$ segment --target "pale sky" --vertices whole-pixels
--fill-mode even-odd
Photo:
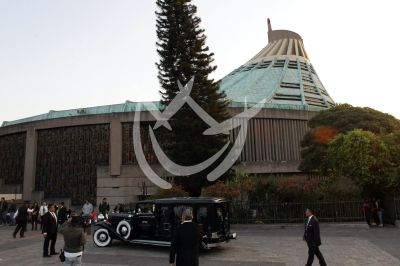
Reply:
[[[158,59],[156,52],[155,13],[155,1],[145,0],[34,0],[0,0],[0,123],[45,113],[49,111],[122,103],[126,101],[146,101],[159,100],[157,73],[155,63]],[[215,64],[219,67],[212,77],[218,80],[247,61],[267,44],[267,17],[271,18],[273,29],[285,29],[295,31],[303,37],[306,50],[312,63],[325,87],[336,103],[346,102],[356,106],[368,106],[393,115],[400,119],[400,83],[396,81],[400,74],[400,17],[398,13],[400,5],[395,1],[374,1],[260,0],[194,0],[207,37],[207,44],[215,54]]]

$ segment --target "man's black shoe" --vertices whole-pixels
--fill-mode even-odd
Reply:
[[[50,253],[50,255],[59,255],[59,252],[53,252],[55,253]]]
[[[50,255],[46,254],[44,254],[43,257],[52,257]]]

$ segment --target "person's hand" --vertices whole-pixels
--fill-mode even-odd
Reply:
[[[71,224],[72,218],[73,217],[68,217],[67,222],[69,224]]]
[[[46,237],[47,235],[47,233],[43,233],[43,236]]]

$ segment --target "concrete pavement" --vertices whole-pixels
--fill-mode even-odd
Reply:
[[[238,232],[238,239],[230,242],[215,250],[201,252],[200,265],[209,266],[215,266],[230,265],[234,266],[243,265],[254,266],[258,265],[279,266],[288,265],[292,266],[304,265],[307,258],[307,245],[302,241],[303,225],[293,226],[241,225],[234,225],[232,230]],[[368,228],[362,225],[358,226],[349,226],[321,224],[321,232],[323,244],[320,249],[324,255],[328,265],[357,265],[386,266],[400,265],[400,228]],[[168,265],[168,248],[155,247],[136,245],[127,245],[115,240],[109,248],[96,248],[89,237],[83,258],[84,265],[110,265],[114,266],[127,265],[136,265],[140,266],[153,265]],[[57,256],[49,258],[42,258],[42,251],[43,239],[39,231],[28,231],[25,238],[12,239],[12,227],[6,226],[0,226],[0,265],[61,265]],[[63,239],[60,235],[57,242],[57,251],[62,247]],[[316,259],[313,265],[319,265]]]

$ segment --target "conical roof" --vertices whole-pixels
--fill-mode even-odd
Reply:
[[[245,103],[249,105],[262,102],[264,107],[292,109],[307,110],[320,110],[329,108],[335,105],[319,78],[314,68],[308,58],[301,36],[294,32],[286,30],[272,30],[270,21],[268,18],[268,44],[248,62],[236,69],[226,76],[220,82],[220,89],[224,91],[231,102],[233,106],[239,106]]]

